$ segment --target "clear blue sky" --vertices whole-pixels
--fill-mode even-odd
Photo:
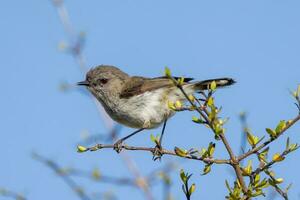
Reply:
[[[220,90],[216,95],[217,103],[223,105],[223,116],[230,116],[227,135],[235,151],[239,152],[240,126],[237,115],[242,111],[249,112],[249,122],[255,135],[263,135],[265,127],[274,127],[279,120],[292,118],[297,113],[288,89],[294,89],[300,82],[300,11],[300,2],[296,0],[281,1],[271,0],[236,1],[230,0],[202,1],[196,0],[184,1],[108,0],[73,1],[68,0],[65,4],[76,31],[84,31],[86,35],[86,44],[83,52],[90,67],[100,64],[109,64],[118,66],[130,74],[149,76],[161,76],[165,66],[169,66],[174,74],[192,76],[197,79],[202,79],[226,76],[235,78],[238,83],[231,88]],[[58,50],[58,44],[67,39],[56,11],[50,1],[21,1],[11,0],[1,2],[0,15],[0,41],[1,69],[0,89],[1,93],[0,116],[1,137],[0,154],[1,158],[0,173],[0,186],[24,193],[30,200],[71,199],[77,198],[58,177],[47,168],[31,158],[29,153],[36,151],[66,166],[72,166],[89,170],[98,166],[103,173],[123,176],[128,173],[119,156],[114,151],[104,151],[77,155],[75,146],[80,140],[80,133],[85,130],[94,133],[106,132],[105,127],[91,98],[78,90],[63,93],[58,89],[61,82],[75,83],[85,78],[72,57]],[[191,122],[192,113],[180,113],[168,123],[164,146],[171,148],[179,146],[186,148],[193,147],[205,147],[213,138],[208,130]],[[183,162],[179,159],[171,159],[179,162],[182,167],[194,174],[192,181],[196,182],[197,188],[194,199],[222,199],[227,191],[224,186],[224,180],[229,177],[230,170],[221,166],[214,166],[212,173],[206,176],[201,176],[203,165],[193,161]],[[293,186],[290,192],[291,199],[297,199],[300,193],[299,152],[296,152],[275,168],[279,177],[284,177],[286,184],[293,182]],[[153,162],[150,155],[145,153],[132,152],[128,155],[134,158],[144,174],[162,165],[169,159],[166,155],[162,162]],[[96,186],[99,191],[113,190],[128,195],[128,199],[142,199],[141,192],[127,188],[115,188],[104,184]],[[130,140],[129,144],[144,145],[153,145],[150,141],[150,133],[157,134],[161,129],[148,131]],[[172,191],[177,200],[183,199],[177,171],[173,177],[174,183]],[[300,143],[299,135],[300,126],[296,125],[288,133],[292,141]],[[284,137],[274,144],[275,152],[284,149]],[[227,156],[221,143],[217,143],[216,156]],[[122,128],[122,135],[129,133],[132,129]],[[84,182],[88,191],[93,183]]]

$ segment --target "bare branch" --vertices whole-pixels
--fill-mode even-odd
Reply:
[[[26,200],[26,199],[23,195],[13,191],[5,189],[6,188],[0,188],[0,196],[11,198],[17,200]]]
[[[218,164],[230,164],[230,161],[228,160],[222,159],[204,158],[188,154],[184,156],[180,156],[175,153],[175,151],[168,150],[166,149],[162,149],[161,152],[164,156],[164,154],[174,156],[181,157],[189,159],[202,161],[208,164],[213,164],[211,163]],[[138,151],[144,151],[149,152],[153,154],[155,153],[155,148],[149,147],[145,147],[129,146],[125,144],[123,144],[119,147],[123,150]],[[109,148],[107,149],[112,149],[114,148],[114,144],[96,144],[95,146],[89,147],[88,146],[87,151],[96,151],[102,149]]]
[[[91,200],[91,199],[79,185],[70,177],[69,176],[62,173],[61,172],[61,167],[57,164],[51,160],[45,158],[35,153],[32,156],[34,159],[44,164],[54,171],[74,192],[81,200]]]

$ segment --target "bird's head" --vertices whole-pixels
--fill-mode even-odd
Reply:
[[[86,79],[83,81],[77,83],[77,85],[84,86],[86,86],[89,91],[98,99],[102,101],[103,101],[103,98],[108,98],[112,95],[119,93],[121,90],[124,82],[129,76],[125,73],[116,67],[107,65],[101,65],[88,71],[86,75]]]

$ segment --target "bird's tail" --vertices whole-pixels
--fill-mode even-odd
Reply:
[[[229,86],[234,84],[236,82],[231,78],[220,78],[216,79],[212,79],[201,81],[194,83],[194,88],[196,91],[201,90],[205,90],[209,89],[212,82],[214,81],[216,82],[216,86],[217,88]]]

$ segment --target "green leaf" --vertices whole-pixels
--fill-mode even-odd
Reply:
[[[84,147],[85,146],[78,145],[77,147],[77,151],[78,153],[82,153],[88,151],[88,148]]]
[[[251,146],[252,147],[253,147],[258,143],[259,139],[259,138],[255,136],[248,131],[246,132],[247,136],[247,140],[248,142]]]
[[[285,120],[281,120],[277,126],[275,130],[276,134],[276,135],[282,132],[282,129],[283,131],[286,126],[286,121]]]
[[[266,128],[267,133],[269,134],[271,138],[276,138],[277,136],[276,132],[273,130],[269,128]]]
[[[228,189],[229,193],[232,193],[232,191],[229,184],[227,180],[225,180],[225,184],[227,189]]]
[[[295,92],[291,92],[292,96],[295,98],[299,97],[298,96],[297,91],[293,91]]]
[[[289,147],[289,151],[294,151],[298,149],[299,148],[298,144],[291,144]]]
[[[274,187],[276,187],[276,184],[274,180],[270,178],[269,180],[268,178],[268,181],[269,185],[270,185]]]
[[[172,110],[176,110],[176,108],[174,102],[168,101],[168,108]]]
[[[214,101],[213,97],[209,97],[209,99],[207,100],[207,104],[210,108],[211,107],[214,105]]]
[[[165,76],[169,78],[171,77],[171,70],[167,67],[165,67]]]
[[[264,162],[267,163],[267,159],[266,158],[268,154],[269,148],[268,146],[267,148],[266,148],[260,153],[259,154],[259,160]]]
[[[195,101],[195,99],[194,95],[190,94],[188,97],[189,100],[193,102]]]
[[[215,91],[217,87],[217,85],[216,81],[212,81],[210,85],[210,89],[213,91]]]
[[[159,144],[160,135],[159,134],[155,136],[152,134],[150,136],[151,141],[155,143],[156,145],[160,145]]]
[[[186,183],[187,179],[187,177],[183,169],[181,169],[180,172],[180,177],[183,183]]]
[[[205,123],[203,120],[195,116],[193,116],[192,119],[192,121],[196,123],[201,124]]]
[[[267,179],[265,177],[260,183],[255,186],[257,189],[261,189],[265,188],[269,186],[268,183]]]
[[[206,148],[202,148],[200,154],[202,158],[206,158],[208,156],[208,152]]]
[[[299,84],[296,90],[297,91],[292,92],[292,95],[296,98],[298,98],[300,94],[300,84]]]
[[[151,141],[155,143],[156,143],[156,138],[152,133],[150,136]]]
[[[193,183],[189,189],[189,194],[192,195],[192,194],[195,190],[196,188],[195,183]]]
[[[174,150],[176,154],[177,155],[181,157],[183,157],[187,156],[188,152],[187,150],[181,149],[177,147],[175,147]]]
[[[211,164],[208,164],[204,167],[202,175],[204,175],[208,174],[211,170]]]
[[[217,136],[221,134],[225,133],[225,128],[224,128],[219,124],[215,124],[213,127],[213,129],[215,133]]]
[[[286,143],[286,150],[289,150],[290,144],[290,138],[288,136]]]
[[[217,118],[217,111],[214,106],[215,105],[212,105],[211,110],[211,112],[209,112],[209,116],[208,117],[210,121],[212,121]]]
[[[184,77],[180,77],[178,80],[178,84],[181,85],[184,83]]]
[[[211,142],[210,142],[207,152],[208,152],[208,156],[211,157],[213,155],[215,148],[215,143]]]
[[[252,194],[251,193],[251,197],[257,197],[264,194],[262,191],[263,190],[256,190],[256,192]]]
[[[193,122],[198,123],[199,122],[199,118],[195,116],[193,116],[192,119]]]
[[[278,178],[274,180],[275,184],[278,184],[283,183],[284,179],[282,178]]]
[[[175,104],[175,108],[178,109],[182,108],[182,104],[181,101],[176,101]]]
[[[260,179],[260,174],[256,174],[254,178],[254,185],[257,185],[259,183]]]
[[[252,172],[252,160],[250,160],[249,159],[248,164],[245,168],[243,168],[242,172],[243,170],[243,175],[246,176],[250,176]]]
[[[300,94],[300,85],[299,83],[297,90],[297,96],[299,96]]]
[[[275,153],[277,154],[274,154],[273,158],[271,159],[276,162],[280,162],[284,160],[286,158],[284,157],[279,153]]]

